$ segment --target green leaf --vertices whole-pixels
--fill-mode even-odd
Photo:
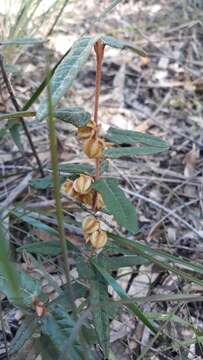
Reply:
[[[14,142],[20,151],[23,151],[23,145],[21,139],[20,130],[20,126],[18,121],[16,120],[11,120],[7,125],[7,127],[10,132],[12,138]]]
[[[35,116],[36,113],[34,112],[22,111],[18,111],[20,112],[6,113],[0,113],[0,121],[3,120],[7,119],[8,120],[19,119],[21,117],[31,117]]]
[[[95,258],[91,258],[91,262],[95,268],[99,271],[101,275],[105,280],[117,293],[120,297],[122,299],[126,301],[130,302],[130,299],[126,292],[122,289],[115,279],[102,267],[99,265]],[[141,321],[146,326],[154,333],[157,333],[157,329],[153,324],[153,323],[149,321],[137,304],[133,303],[127,303],[126,305]]]
[[[83,127],[88,123],[91,118],[91,114],[83,109],[79,107],[71,107],[67,108],[60,108],[55,110],[55,117],[65,122],[67,122],[73,125],[78,128]]]
[[[114,143],[119,144],[124,144],[133,145],[139,143],[146,145],[149,145],[155,147],[162,147],[166,149],[170,146],[163,140],[155,136],[150,135],[135,131],[119,129],[119,128],[110,127],[107,132],[105,136],[106,139]]]
[[[37,296],[40,295],[41,291],[41,284],[39,280],[35,279],[34,279],[25,272],[21,270],[16,266],[15,273],[16,284],[18,285],[18,294],[16,295],[12,290],[10,286],[8,277],[5,275],[0,274],[0,288],[2,293],[4,293],[11,303],[15,304],[21,307],[22,306],[27,306],[32,304],[32,302],[33,296]]]
[[[104,43],[105,44],[111,47],[114,47],[120,49],[124,49],[126,48],[132,50],[138,54],[139,55],[143,57],[147,56],[147,53],[142,49],[138,47],[133,44],[123,40],[120,40],[110,36],[102,36],[101,39]]]
[[[95,279],[90,282],[90,297],[89,297],[91,305],[102,305],[97,307],[93,308],[92,312],[94,325],[99,341],[99,343],[104,352],[105,358],[109,358],[110,342],[110,334],[109,317],[107,309],[107,306],[101,304],[108,302],[109,299],[108,294],[108,287],[106,282],[94,266],[93,270],[95,274]]]
[[[60,305],[65,309],[68,311],[71,311],[71,304],[69,294],[69,289],[67,285],[64,285],[62,288],[62,293],[55,299],[50,303],[48,307],[50,308],[55,307],[56,304]],[[72,284],[72,288],[74,299],[74,300],[82,298],[86,298],[89,291],[88,287],[80,283],[75,282],[75,283]]]
[[[40,38],[34,38],[24,37],[22,38],[21,37],[17,38],[4,40],[0,40],[0,45],[29,45],[29,46],[41,44],[45,42],[45,40]]]
[[[0,223],[0,264],[1,274],[4,279],[6,278],[6,284],[5,284],[11,296],[16,297],[20,296],[17,279],[17,276],[15,268],[9,258],[8,248],[7,239],[6,241],[5,231],[2,225]],[[3,290],[0,286],[2,292],[4,291]]]
[[[35,254],[39,254],[51,256],[56,256],[60,254],[61,253],[61,249],[59,241],[55,240],[51,241],[50,240],[48,241],[39,241],[29,244],[24,245],[17,248],[17,252],[21,252],[25,250],[31,253]]]
[[[43,317],[41,327],[42,334],[47,336],[57,350],[60,355],[65,343],[70,336],[75,323],[70,317],[66,311],[60,305],[56,304],[51,314],[48,314]],[[70,349],[68,353],[63,353],[63,359],[66,360],[72,359],[77,360],[81,360],[81,353],[80,346],[75,338],[74,346]]]
[[[111,257],[101,256],[98,260],[100,265],[104,267],[108,270],[116,270],[123,267],[133,266],[137,266],[145,264],[149,264],[149,261],[144,258],[145,257],[134,255],[126,255],[122,256],[115,256]]]
[[[59,169],[60,171],[75,174],[83,174],[85,173],[93,175],[95,174],[95,166],[88,164],[72,163],[70,164],[59,164]],[[101,174],[104,172],[108,171],[109,164],[107,160],[103,160],[101,164]]]
[[[137,155],[151,155],[159,153],[166,150],[166,148],[160,147],[146,146],[134,147],[129,146],[127,147],[120,147],[112,148],[105,150],[104,155],[104,157],[111,158],[119,158],[127,156],[131,157]]]
[[[189,272],[185,272],[181,270],[175,265],[179,263],[185,267],[194,271],[202,273],[203,269],[202,265],[196,265],[196,264],[178,257],[166,253],[166,252],[153,249],[134,240],[129,240],[121,236],[112,234],[113,233],[108,233],[108,237],[109,237],[115,240],[117,245],[120,245],[129,249],[131,252],[144,257],[151,263],[156,264],[162,268],[172,272],[179,276],[183,278],[199,285],[203,286],[203,281],[198,279],[198,277],[192,276]],[[152,252],[154,256],[148,255]],[[169,263],[172,262],[172,265]]]
[[[18,208],[16,208],[16,209],[12,211],[12,214],[22,221],[23,221],[28,224],[31,225],[36,228],[40,230],[46,231],[52,234],[57,235],[58,235],[58,232],[52,227],[31,216],[31,213],[29,216],[29,210],[27,213],[22,211],[22,209]]]
[[[43,178],[36,178],[31,180],[30,182],[30,186],[34,187],[36,189],[42,189],[40,190],[49,189],[47,188],[53,187],[53,183],[52,176],[50,175],[48,176],[47,176]]]
[[[56,69],[51,81],[51,85],[52,105],[54,109],[54,107],[71,86],[79,72],[83,67],[90,54],[92,47],[95,43],[102,35],[98,35],[93,37],[92,36],[88,36],[80,38],[74,43],[70,51],[67,56],[63,59]],[[39,106],[37,114],[37,119],[42,120],[48,114],[47,99],[45,99]]]
[[[121,189],[117,186],[119,185],[118,181],[112,178],[104,178],[98,180],[94,182],[93,187],[96,191],[100,192],[103,198],[105,204],[107,208],[114,217],[117,222],[122,226],[133,233],[137,233],[138,229],[135,209],[129,200],[125,196]]]
[[[21,325],[18,329],[16,334],[14,338],[11,342],[9,348],[10,348],[9,353],[9,355],[12,355],[19,351],[22,348],[26,341],[30,340],[34,333],[37,329],[38,328],[37,323],[34,319],[33,316],[29,316],[23,321]]]

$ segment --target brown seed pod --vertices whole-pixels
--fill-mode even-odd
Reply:
[[[100,229],[100,224],[99,220],[95,219],[97,218],[93,216],[88,216],[83,220],[82,224],[82,228],[84,233],[87,234],[91,234],[96,231]]]
[[[93,136],[96,132],[96,126],[95,122],[91,120],[85,127],[78,128],[77,133],[78,138],[82,140],[85,139],[87,139]]]
[[[94,248],[96,249],[100,249],[100,248],[104,247],[107,241],[107,233],[105,231],[101,230],[99,231],[97,231],[93,233],[89,236],[89,240]]]
[[[97,192],[96,203],[95,208],[96,210],[100,210],[100,209],[104,208],[105,205],[101,194]]]
[[[89,158],[101,158],[103,154],[103,151],[105,147],[105,142],[103,139],[96,137],[92,137],[86,140],[85,141],[83,147],[84,151]]]
[[[90,190],[93,179],[93,178],[87,175],[81,174],[73,183],[73,189],[78,193],[84,195],[82,194],[87,194]]]
[[[62,184],[61,188],[61,192],[66,194],[70,196],[70,197],[74,197],[76,194],[73,187],[73,181],[72,181],[68,179]]]

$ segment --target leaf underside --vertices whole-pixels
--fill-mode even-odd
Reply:
[[[67,108],[60,108],[55,110],[55,117],[63,121],[71,124],[78,128],[83,127],[88,123],[91,118],[91,114],[83,109],[79,107],[71,107]]]
[[[117,186],[119,185],[118,181],[112,178],[104,178],[96,181],[93,185],[94,189],[102,194],[103,199],[105,204],[107,208],[114,217],[117,222],[122,226],[133,233],[136,233],[138,230],[138,228],[136,216],[136,212],[134,207],[131,203],[125,196],[121,189]]]

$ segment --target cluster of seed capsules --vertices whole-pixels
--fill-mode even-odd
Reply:
[[[95,212],[100,210],[104,207],[104,203],[101,194],[95,191],[92,187],[93,182],[95,181],[95,177],[83,174],[80,174],[80,176],[74,180],[67,179],[63,185],[62,184],[61,192],[64,193],[70,197],[79,201],[86,205],[89,208],[94,210]],[[99,136],[100,126],[91,120],[86,126],[78,129],[77,134],[78,138],[83,142],[83,149],[85,153],[89,158],[94,159],[98,159],[102,158],[104,149],[106,145],[104,140]],[[86,243],[90,242],[93,248],[98,249],[103,248],[107,241],[107,233],[102,229],[102,225],[101,221],[94,216],[88,216],[83,220],[82,227],[84,236]]]

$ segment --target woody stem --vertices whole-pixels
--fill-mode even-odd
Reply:
[[[96,81],[95,92],[95,96],[94,115],[94,121],[97,125],[98,114],[99,104],[99,99],[101,83],[101,70],[104,52],[104,44],[103,44],[99,41],[95,44],[94,48],[96,53]]]
[[[96,76],[95,91],[95,95],[94,114],[94,121],[97,126],[98,122],[98,118],[99,100],[101,84],[101,72],[102,64],[104,53],[104,46],[106,46],[99,41],[97,41],[94,47],[94,48],[96,55]],[[100,159],[95,159],[96,171],[95,175],[95,179],[98,179],[100,175]],[[97,193],[95,193],[95,196],[93,202],[93,208],[96,209],[97,197]]]
[[[96,76],[95,95],[94,115],[94,121],[97,125],[98,123],[98,115],[99,103],[99,99],[101,84],[101,70],[104,52],[104,44],[103,44],[99,41],[95,44],[94,48],[96,53]],[[97,180],[98,179],[100,174],[100,160],[98,159],[96,159],[96,172],[95,176]]]

